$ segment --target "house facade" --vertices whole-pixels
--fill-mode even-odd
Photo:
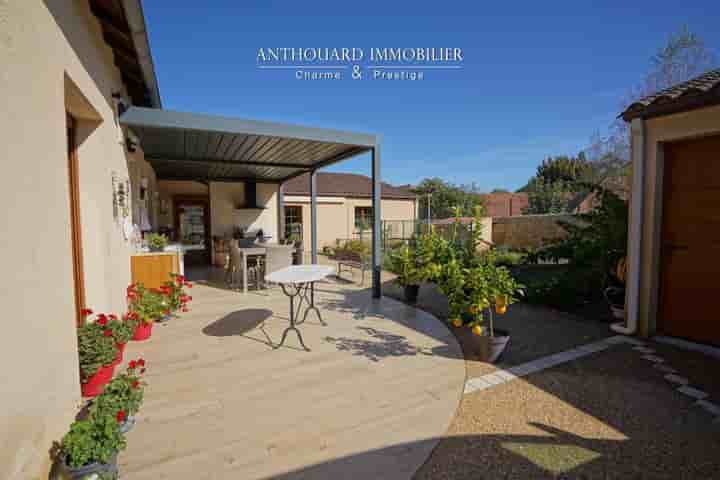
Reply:
[[[631,125],[631,149],[632,171],[628,249],[627,318],[625,323],[613,326],[617,331],[645,335],[664,335],[720,346],[720,323],[714,301],[720,294],[720,284],[716,278],[720,268],[720,68],[634,103],[621,115]]]
[[[5,231],[1,261],[6,273],[0,279],[0,296],[5,310],[7,343],[0,352],[0,377],[6,387],[0,397],[0,430],[4,439],[0,459],[0,478],[47,479],[52,444],[61,439],[81,406],[76,326],[83,321],[82,308],[121,314],[127,309],[125,291],[131,280],[131,257],[138,252],[140,231],[168,231],[183,247],[200,245],[208,253],[199,259],[210,264],[211,237],[231,234],[235,229],[260,230],[273,241],[282,240],[281,186],[286,180],[362,153],[371,153],[374,191],[380,190],[380,144],[375,135],[162,110],[158,88],[140,0],[11,0],[0,3],[0,92],[4,106],[0,111],[0,126],[6,170],[2,178],[2,221]],[[380,296],[380,241],[373,255],[373,295]],[[379,196],[370,203],[380,209]]]
[[[129,198],[113,203],[113,193],[128,193],[124,186],[144,176],[150,188],[156,180],[139,147],[132,152],[126,150],[124,132],[118,121],[120,101],[151,107],[160,107],[152,61],[147,55],[148,49],[139,2],[81,1],[8,1],[0,5],[0,62],[3,66],[0,83],[3,106],[0,116],[6,170],[2,177],[2,221],[5,232],[1,256],[5,272],[0,279],[0,293],[7,320],[5,338],[9,340],[0,353],[0,375],[5,386],[0,401],[0,425],[4,447],[0,453],[0,478],[41,478],[50,466],[49,450],[72,422],[80,401],[77,347],[75,327],[80,306],[91,305],[98,311],[125,311],[124,289],[130,281],[129,260],[131,250],[124,219],[138,214],[138,203]]]
[[[371,199],[372,191],[371,179],[364,175],[344,173],[318,172],[317,177],[318,215],[318,247],[334,246],[337,240],[358,239],[362,237],[369,240],[372,229],[373,212]],[[285,183],[283,187],[285,197],[284,214],[284,223],[288,232],[300,233],[303,239],[310,239],[310,182],[309,175],[302,175]],[[382,187],[381,200],[382,221],[387,221],[388,228],[402,229],[402,221],[407,223],[408,232],[412,232],[412,224],[418,215],[418,204],[416,196],[408,186],[394,186],[384,183]],[[305,249],[310,247],[304,242]]]

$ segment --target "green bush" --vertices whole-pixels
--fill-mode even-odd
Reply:
[[[125,448],[126,444],[124,436],[120,431],[116,416],[104,415],[90,419],[76,421],[71,426],[69,431],[62,439],[60,452],[68,466],[76,468],[88,465],[95,462],[107,463],[115,453]]]
[[[117,348],[115,340],[112,335],[112,331],[96,322],[91,322],[79,327],[77,331],[79,363],[81,379],[84,382],[94,375],[100,368],[113,362],[117,354]]]
[[[91,418],[98,418],[109,415],[116,418],[120,412],[123,412],[122,416],[127,416],[134,415],[138,412],[143,400],[145,384],[142,379],[142,375],[145,370],[145,363],[143,359],[131,361],[125,373],[119,375],[112,379],[104,388],[103,393],[98,396],[93,402],[89,412]]]

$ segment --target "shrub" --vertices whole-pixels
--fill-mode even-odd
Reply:
[[[537,252],[537,257],[554,261],[568,260],[568,271],[555,281],[542,287],[546,292],[547,298],[561,306],[574,306],[589,299],[598,298],[616,269],[619,261],[626,255],[628,219],[627,205],[623,200],[611,191],[596,186],[592,189],[597,193],[600,203],[594,211],[578,216],[579,222],[561,222],[561,226],[567,231],[567,236],[558,242]]]
[[[62,439],[60,452],[67,465],[73,468],[85,466],[95,462],[108,463],[115,453],[125,448],[126,444],[124,436],[119,429],[118,420],[115,416],[104,415],[77,421],[72,424],[69,431]]]
[[[77,331],[80,374],[83,382],[87,381],[91,377],[103,366],[111,364],[116,357],[117,351],[116,343],[111,330],[95,322],[91,322],[79,327]]]

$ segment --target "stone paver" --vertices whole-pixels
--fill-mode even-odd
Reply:
[[[636,343],[635,339],[619,335],[541,358],[503,370],[468,379],[465,384],[464,393],[467,394],[493,387],[521,377],[575,360],[591,354],[606,350],[612,346],[625,343],[632,344]]]
[[[658,356],[654,355],[651,355],[647,354],[649,355],[644,355],[640,358],[650,361],[654,363],[664,363],[664,359]]]
[[[653,367],[665,373],[675,373],[678,371],[677,370],[667,365],[661,364],[657,364],[657,363],[653,365]]]
[[[683,386],[676,389],[681,393],[687,396],[689,396],[698,400],[702,400],[708,397],[708,394],[705,392],[692,387],[687,386]]]
[[[663,377],[670,382],[673,383],[681,385],[686,385],[690,382],[687,378],[674,374],[668,374]]]
[[[720,417],[720,405],[711,402],[707,400],[699,400],[695,403],[708,412],[715,416]]]

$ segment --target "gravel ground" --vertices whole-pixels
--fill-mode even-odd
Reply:
[[[561,478],[704,479],[717,478],[720,471],[720,425],[710,423],[711,417],[677,392],[662,378],[663,374],[627,346],[621,346],[488,389],[464,396],[447,438],[443,439],[423,467],[417,472],[416,479],[524,479]]]
[[[608,324],[584,319],[578,316],[541,306],[520,303],[509,306],[507,314],[496,317],[495,327],[510,331],[511,340],[509,345],[498,363],[494,365],[476,360],[471,353],[462,336],[457,337],[465,355],[468,379],[494,371],[498,368],[506,368],[602,339],[615,334],[609,330]],[[420,292],[417,307],[427,311],[444,321],[448,313],[446,298],[431,284],[422,284]],[[383,286],[383,294],[404,301],[402,289],[392,282],[388,281]]]
[[[708,393],[711,401],[720,404],[720,359],[699,353],[682,349],[669,345],[656,342],[648,342],[647,346],[656,350],[656,354],[664,359],[666,364],[677,370],[677,375],[687,378],[692,386]]]

